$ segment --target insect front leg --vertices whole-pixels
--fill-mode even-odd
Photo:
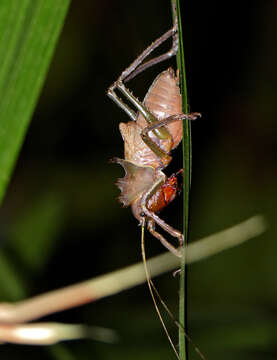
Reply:
[[[177,16],[175,22],[172,28],[160,37],[153,42],[150,46],[145,49],[142,53],[121,75],[120,79],[125,82],[129,81],[143,71],[150,67],[168,59],[177,54],[178,48],[178,31]],[[144,63],[143,62],[151,53],[154,50],[158,47],[172,36],[172,45],[169,51],[150,60]]]
[[[116,82],[111,85],[108,89],[107,94],[123,111],[125,111],[130,118],[135,121],[136,119],[136,115],[132,109],[119,98],[115,92],[115,90],[121,82],[126,82],[133,78],[140,73],[146,69],[177,54],[178,46],[177,20],[172,28],[159,38],[155,40],[152,44],[143,51],[141,55],[137,57],[135,61],[125,70],[122,73]],[[167,52],[148,61],[142,64],[145,59],[150,55],[152,51],[158,47],[172,36],[172,45],[171,49]]]
[[[130,120],[136,121],[136,114],[123,100],[118,97],[114,90],[114,88],[110,87],[107,92],[108,97],[110,97],[125,113],[132,119]]]

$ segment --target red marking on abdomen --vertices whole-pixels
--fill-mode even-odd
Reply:
[[[166,181],[161,187],[161,188],[157,190],[155,194],[148,200],[147,207],[151,212],[157,213],[159,212],[171,202],[175,199],[178,189],[177,175],[173,174]]]

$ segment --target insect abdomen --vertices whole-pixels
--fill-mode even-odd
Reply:
[[[151,211],[155,213],[158,213],[171,202],[174,200],[177,194],[178,190],[178,185],[177,176],[173,173],[166,181],[154,194],[148,201],[147,206],[147,208]]]
[[[170,116],[180,114],[182,113],[182,101],[178,84],[178,80],[173,69],[170,68],[158,75],[152,84],[147,93],[145,97],[144,102],[145,106],[160,120],[164,119]],[[174,148],[178,145],[182,138],[182,121],[175,121],[166,126],[171,134],[173,142],[172,148]],[[141,114],[137,118],[137,123],[143,128],[147,125],[145,120]]]

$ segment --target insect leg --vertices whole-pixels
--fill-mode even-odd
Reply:
[[[136,113],[126,104],[125,104],[123,100],[118,97],[114,90],[115,89],[109,88],[107,92],[107,96],[113,100],[127,115],[132,119],[130,120],[136,121]]]
[[[118,80],[109,87],[107,94],[119,107],[125,111],[130,118],[135,121],[136,115],[116,94],[114,90],[118,87],[118,83],[129,80],[134,77],[139,73],[150,67],[175,55],[178,49],[177,23],[175,22],[174,26],[168,31],[154,42],[142,52],[142,53],[127,69],[123,71]],[[143,64],[142,63],[145,59],[155,49],[168,39],[168,38],[172,37],[172,46],[170,50],[166,53],[154,58]]]
[[[147,207],[147,203],[149,199],[158,189],[164,182],[165,180],[164,174],[161,171],[161,175],[148,191],[143,194],[141,201],[141,207],[143,212],[146,216],[150,222],[150,232],[157,238],[161,241],[161,243],[175,255],[179,257],[181,256],[181,252],[173,246],[160,234],[156,231],[151,224],[151,219],[172,236],[177,238],[181,247],[184,241],[182,233],[169,225],[163,220],[157,216],[154,212],[150,211]]]
[[[172,245],[159,233],[155,230],[155,222],[153,219],[149,219],[148,222],[147,227],[149,232],[161,242],[163,246],[164,246],[171,252],[176,256],[179,257],[181,256],[181,252]]]
[[[122,81],[118,81],[118,88],[126,97],[137,109],[144,117],[149,124],[159,124],[159,120],[135,97],[128,88],[126,88]],[[147,140],[142,139],[158,157],[160,159],[161,167],[165,167],[169,163],[171,159],[170,155],[162,149],[152,140],[147,135]],[[162,125],[157,127],[154,131],[156,136],[160,139],[170,139],[171,136],[167,129]]]
[[[174,228],[168,224],[154,213],[148,210],[147,215],[151,217],[157,224],[172,236],[178,239],[180,246],[182,246],[184,242],[183,235],[180,231]]]
[[[174,26],[168,31],[160,37],[154,41],[151,45],[146,48],[126,70],[124,70],[119,79],[125,82],[129,81],[143,71],[152,66],[168,59],[176,54],[178,50],[178,35],[177,30],[178,32],[177,18]],[[143,64],[142,63],[151,53],[154,50],[158,47],[172,36],[172,44],[171,49],[167,52],[152,59],[148,61]]]
[[[124,83],[120,80],[116,82],[118,88],[121,92],[134,106],[144,117],[148,124],[155,124],[159,123],[159,119],[154,116],[131,92],[128,88],[125,87]],[[158,126],[156,132],[155,130],[155,135],[160,139],[167,139],[171,137],[171,136],[166,128],[165,128],[161,125],[162,126]]]
[[[179,114],[170,116],[160,121],[150,125],[143,129],[141,133],[141,136],[143,140],[154,153],[159,157],[160,157],[161,161],[162,161],[167,159],[171,157],[157,145],[157,144],[152,141],[149,135],[149,132],[154,131],[160,129],[160,128],[165,129],[167,129],[163,127],[169,124],[169,123],[186,119],[193,120],[197,119],[197,117],[201,117],[201,113],[191,113],[189,114]]]
[[[122,80],[118,80],[116,83],[116,86],[120,91],[134,106],[144,117],[149,124],[156,124],[160,121],[134,96],[128,88],[126,88]],[[127,105],[120,99],[112,88],[109,88],[107,93],[110,98],[117,103],[117,105],[127,113],[133,121],[136,121],[136,115],[134,111],[130,109],[128,105]],[[154,131],[156,136],[161,139],[166,139],[171,137],[167,129],[162,127],[162,125],[157,127],[158,130]]]
[[[169,154],[163,150],[154,142],[152,140],[149,135],[149,132],[154,131],[160,128],[164,129],[164,126],[172,122],[176,121],[185,120],[183,119],[195,120],[198,116],[202,115],[198,113],[192,113],[190,114],[179,114],[170,116],[165,119],[162,120],[157,123],[152,124],[143,129],[141,133],[141,136],[143,140],[148,146],[160,159],[162,163],[168,164],[171,158]]]
[[[196,112],[192,113],[186,114],[179,114],[173,115],[161,120],[158,122],[151,124],[143,129],[141,135],[143,139],[146,143],[147,140],[145,139],[149,138],[148,132],[153,131],[165,126],[172,122],[178,121],[182,121],[186,119],[191,120],[195,120],[199,117],[201,117],[201,114]]]

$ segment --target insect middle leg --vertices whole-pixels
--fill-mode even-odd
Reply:
[[[170,157],[168,153],[161,149],[157,144],[152,141],[149,135],[150,131],[156,131],[161,128],[165,130],[164,126],[176,121],[182,121],[186,119],[191,120],[196,120],[199,116],[200,118],[202,114],[194,112],[196,113],[184,114],[178,114],[170,116],[146,127],[142,130],[141,135],[141,136],[143,140],[154,153],[159,157],[160,157],[162,164],[165,159],[166,161],[168,157]]]

